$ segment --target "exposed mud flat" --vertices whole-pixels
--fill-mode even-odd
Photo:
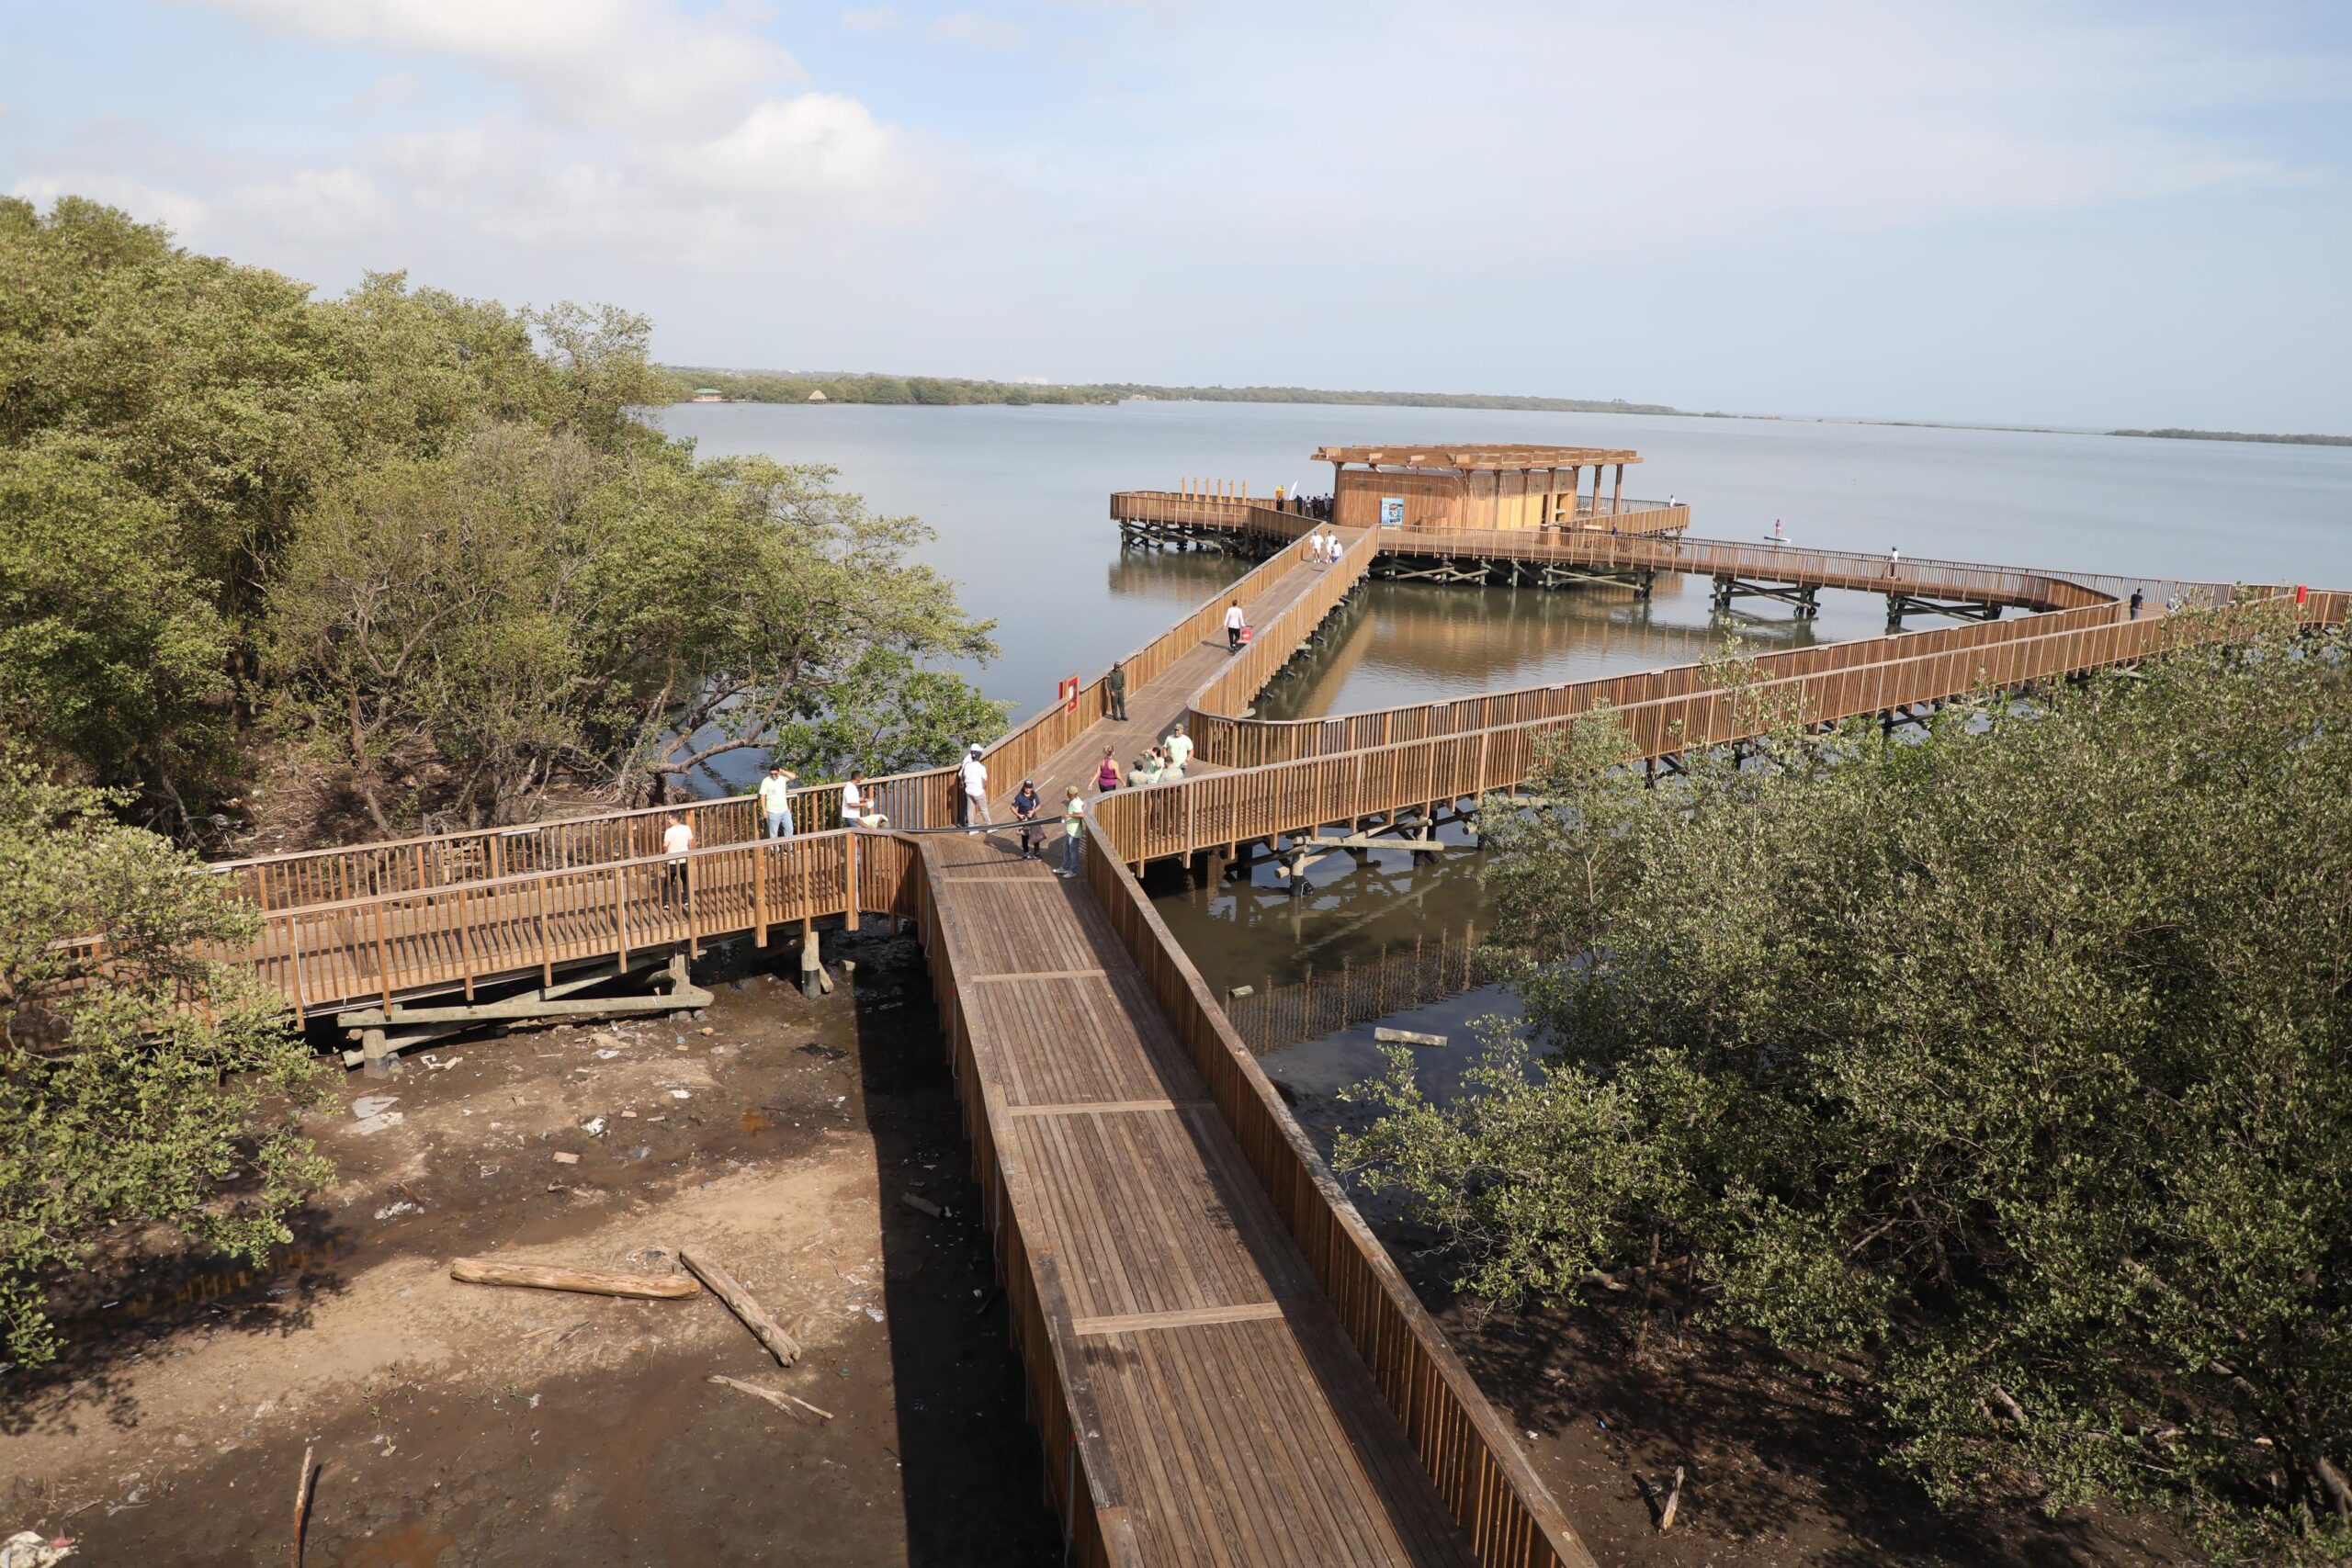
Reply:
[[[306,1443],[321,1461],[306,1562],[357,1568],[564,1562],[1045,1563],[1061,1559],[987,1247],[919,954],[905,941],[849,939],[828,953],[857,963],[854,980],[812,1004],[779,978],[784,949],[707,956],[695,974],[718,998],[705,1018],[512,1032],[411,1055],[390,1084],[351,1077],[311,1130],[338,1171],[274,1269],[254,1272],[166,1251],[122,1264],[73,1309],[71,1346],[58,1366],[0,1380],[0,1526],[74,1535],[93,1564],[225,1564],[287,1560],[298,1468]],[[806,1347],[794,1368],[780,1369],[713,1296],[644,1302],[458,1284],[447,1276],[456,1256],[662,1273],[685,1245],[720,1259]],[[707,1379],[714,1372],[796,1394],[831,1416],[791,1414]],[[937,1219],[901,1201],[909,1192],[944,1211]]]

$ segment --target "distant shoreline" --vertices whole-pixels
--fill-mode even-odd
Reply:
[[[1823,423],[2352,447],[2352,435],[2213,431],[2179,427],[2102,430],[1939,421],[1690,411],[1659,403],[1501,394],[1465,394],[1343,390],[1294,387],[1184,387],[1141,383],[1054,384],[844,372],[739,371],[691,367],[664,367],[678,389],[673,403],[853,403],[904,406],[1114,404],[1129,400],[1315,404],[1371,407],[1483,409],[1517,412],[1597,412],[1684,418]]]

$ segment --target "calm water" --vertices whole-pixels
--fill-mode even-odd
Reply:
[[[1107,407],[678,406],[662,412],[662,424],[711,456],[755,453],[830,466],[881,510],[919,514],[939,532],[925,558],[959,583],[967,607],[998,620],[1002,657],[975,674],[989,693],[1035,710],[1064,674],[1093,671],[1145,639],[1236,571],[1222,557],[1121,553],[1106,501],[1114,489],[1173,488],[1187,475],[1248,481],[1254,495],[1293,483],[1320,492],[1330,472],[1306,457],[1319,445],[1402,439],[1467,439],[1634,447],[1647,461],[1628,473],[1627,494],[1689,501],[1697,535],[1760,539],[1778,516],[1796,544],[2165,576],[2352,583],[2352,450],[1765,421],[1285,405],[1130,403]],[[1292,712],[1348,711],[1501,685],[1595,676],[1694,656],[1712,636],[1702,578],[1646,606],[1591,595],[1396,585],[1367,593],[1320,692],[1278,694]],[[1872,596],[1828,594],[1812,635],[1834,639],[1882,630],[1883,606]],[[1804,635],[1771,610],[1751,630],[1759,646],[1784,647]]]
[[[924,557],[958,583],[967,608],[998,620],[1002,657],[974,673],[986,691],[1034,711],[1064,674],[1094,672],[1239,573],[1240,562],[1203,553],[1122,552],[1106,504],[1114,489],[1174,489],[1184,476],[1248,481],[1253,495],[1291,484],[1319,493],[1329,476],[1306,457],[1320,444],[1460,439],[1633,447],[1647,460],[1627,476],[1627,494],[1690,502],[1697,535],[1754,540],[1782,518],[1792,543],[2055,568],[2352,587],[2352,449],[1762,421],[1280,405],[1131,403],[1110,407],[677,406],[662,420],[709,456],[753,453],[831,466],[879,509],[920,514],[940,534]],[[1266,696],[1270,716],[1341,712],[1695,660],[1735,631],[1760,651],[1880,632],[1884,606],[1875,595],[1825,593],[1820,619],[1800,627],[1770,605],[1755,620],[1710,617],[1705,579],[1665,580],[1647,604],[1619,593],[1369,585],[1306,669]],[[1397,854],[1326,861],[1296,899],[1266,870],[1250,883],[1192,889],[1163,867],[1152,884],[1163,913],[1213,987],[1277,983],[1480,917],[1477,858],[1470,851],[1418,868]],[[1367,1025],[1271,1058],[1269,1067],[1309,1094],[1308,1123],[1328,1125],[1328,1090],[1378,1064]],[[1452,1033],[1499,998],[1479,992],[1422,1011],[1408,1026]],[[1455,1052],[1420,1052],[1425,1077],[1450,1077]]]

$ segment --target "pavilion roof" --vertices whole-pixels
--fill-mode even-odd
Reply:
[[[1387,467],[1450,469],[1461,471],[1540,469],[1642,462],[1639,454],[1631,450],[1519,444],[1473,446],[1362,446],[1320,447],[1313,456],[1314,461],[1370,464]]]

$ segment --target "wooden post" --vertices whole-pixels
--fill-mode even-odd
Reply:
[[[1624,465],[1621,462],[1615,465],[1611,510],[1612,515],[1618,513],[1622,509],[1622,502]]]
[[[768,919],[766,889],[768,857],[779,852],[781,841],[762,840],[760,852],[752,859],[755,927],[755,945],[763,949],[768,945]]]
[[[858,845],[859,830],[852,830],[845,839],[845,930],[854,931],[859,929]]]
[[[549,938],[547,903],[547,874],[543,873],[537,876],[537,906],[543,985],[549,986],[553,985],[551,946]]]

